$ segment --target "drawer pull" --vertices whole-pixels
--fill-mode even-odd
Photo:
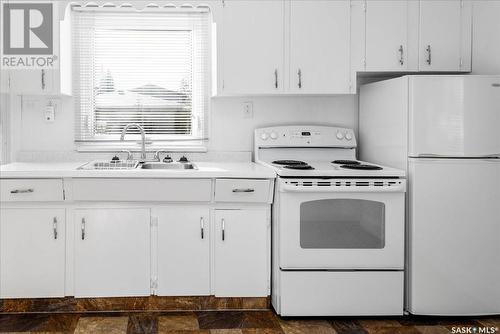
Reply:
[[[15,189],[10,191],[10,193],[14,194],[23,193],[33,193],[34,191],[34,189],[30,188],[28,189]]]
[[[54,239],[57,239],[58,235],[57,224],[57,217],[54,217],[53,220],[53,233]]]
[[[256,191],[252,188],[237,188],[232,190],[233,193],[251,193]]]
[[[200,217],[200,225],[201,235],[201,239],[204,239],[204,221],[203,217]]]
[[[85,240],[85,225],[86,223],[85,218],[82,218],[81,225],[81,239],[84,240]]]
[[[225,241],[225,219],[223,219],[221,220],[222,230],[222,241]]]

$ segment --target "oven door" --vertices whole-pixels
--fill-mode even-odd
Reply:
[[[338,181],[281,179],[278,185],[278,202],[277,222],[279,249],[279,261],[281,269],[367,269],[404,269],[404,262],[405,180],[346,180]]]

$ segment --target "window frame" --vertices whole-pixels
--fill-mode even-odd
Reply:
[[[76,6],[80,10],[102,12],[145,13],[160,13],[183,12],[192,11],[206,13],[208,16],[206,50],[205,51],[205,91],[202,96],[206,100],[202,118],[202,137],[187,137],[183,135],[174,135],[146,134],[146,150],[151,151],[161,149],[167,149],[171,151],[194,152],[207,152],[208,148],[211,125],[211,99],[213,90],[214,64],[216,57],[214,56],[215,40],[214,28],[215,24],[212,10],[207,6],[180,8],[145,8],[141,10],[133,8],[108,8],[98,7],[84,8]],[[128,133],[124,141],[113,139],[95,139],[78,140],[76,130],[77,122],[81,122],[78,118],[81,112],[77,101],[73,101],[73,106],[75,110],[75,124],[74,143],[76,151],[83,152],[111,152],[119,150],[140,151],[141,146],[140,144],[141,138],[140,134]],[[73,8],[70,9],[70,28],[73,32]],[[192,87],[195,83],[194,78],[196,71],[192,70]],[[73,64],[72,69],[73,75],[75,75],[75,67],[80,66],[79,64]],[[72,41],[71,46],[71,52],[73,52],[74,45]],[[192,122],[196,121],[196,116],[193,116]],[[171,30],[183,30],[178,27]],[[194,49],[192,55],[195,56]]]

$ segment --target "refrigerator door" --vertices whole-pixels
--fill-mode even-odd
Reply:
[[[429,155],[458,157],[500,155],[500,91],[500,76],[460,76],[410,76],[409,91],[409,156],[413,157]]]
[[[500,159],[410,159],[409,164],[410,177],[409,208],[409,238],[408,311],[413,314],[426,315],[473,315],[500,314]]]

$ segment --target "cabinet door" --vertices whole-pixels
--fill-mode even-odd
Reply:
[[[462,9],[460,0],[422,0],[420,3],[420,24],[419,57],[419,71],[459,71],[461,67],[461,42],[462,34],[461,15]]]
[[[35,95],[54,94],[54,78],[56,74],[56,70],[50,69],[12,69],[10,72],[10,92],[17,94],[31,94]]]
[[[44,209],[7,209],[1,208],[0,214],[0,298],[29,298],[60,297],[64,296],[65,286],[65,210],[56,208]]]
[[[10,82],[9,84],[10,78],[10,71],[6,69],[0,69],[0,93],[9,93],[10,91]]]
[[[172,206],[170,207],[153,209],[153,217],[158,219],[158,278],[158,295],[169,296],[175,296],[210,295],[210,253],[209,232],[210,228],[209,219],[209,208],[202,206]]]
[[[408,69],[407,60],[407,54],[408,50],[407,46],[408,24],[407,1],[379,0],[374,0],[366,2],[366,71],[404,71]]]
[[[150,294],[150,214],[149,209],[132,209],[95,208],[91,209],[75,209],[74,221],[75,237],[74,290],[76,297],[104,297],[127,296],[144,296]]]
[[[270,263],[269,218],[266,209],[250,209],[246,210],[216,210],[215,217],[215,250],[214,261],[215,265],[214,274],[215,283],[214,285],[215,295],[221,297],[256,297],[269,295]]]
[[[253,1],[226,1],[223,11],[222,42],[222,58],[221,62],[223,86],[222,90],[224,94],[271,94],[283,91],[283,1]]]
[[[337,1],[321,0],[315,1],[298,0],[290,2],[290,65],[289,86],[291,92],[300,93],[325,94],[338,94],[349,93],[350,59],[349,60],[350,32],[349,18],[350,14],[350,5],[348,0]]]

